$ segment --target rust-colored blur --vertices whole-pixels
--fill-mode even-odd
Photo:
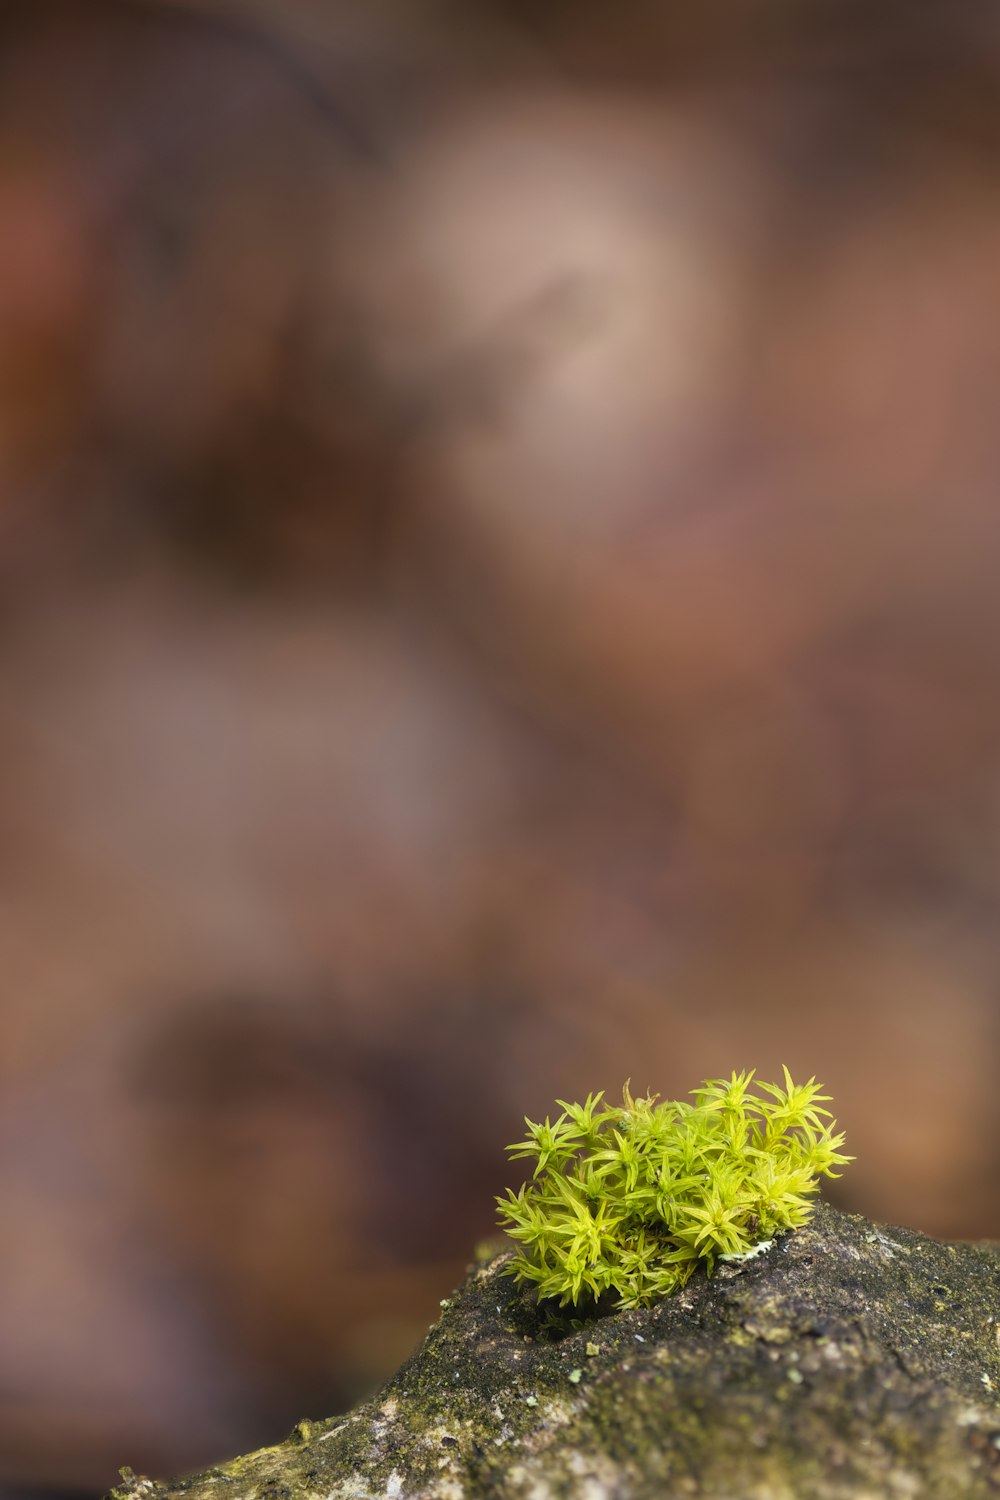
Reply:
[[[281,1436],[299,1415],[327,1416],[385,1375],[417,1339],[492,1222],[492,1195],[510,1180],[501,1147],[556,1097],[632,1081],[671,1095],[735,1066],[820,1075],[859,1159],[833,1191],[840,1204],[947,1236],[1000,1235],[1000,30],[994,5],[848,0],[617,0],[150,0],[8,3],[0,31],[0,1493],[87,1497],[114,1483],[117,1466],[175,1472]]]

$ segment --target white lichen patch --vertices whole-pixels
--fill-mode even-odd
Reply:
[[[540,1416],[543,1423],[548,1430],[555,1430],[567,1425],[574,1420],[578,1413],[579,1407],[570,1401],[564,1401],[558,1398],[551,1398],[541,1409]]]
[[[380,1451],[389,1432],[396,1427],[399,1408],[398,1400],[394,1397],[389,1397],[377,1410],[371,1419],[369,1429],[376,1453]]]
[[[471,1424],[467,1421],[456,1421],[429,1426],[419,1436],[419,1446],[431,1450],[443,1449],[445,1460],[452,1464],[459,1453],[463,1437],[471,1430]]]
[[[536,1412],[537,1426],[522,1439],[522,1446],[525,1452],[535,1453],[547,1446],[553,1435],[576,1419],[582,1406],[556,1398],[550,1398],[538,1403]]]
[[[894,1252],[910,1256],[910,1249],[893,1239],[880,1228],[876,1227],[865,1236],[866,1243],[877,1247],[877,1252],[883,1260],[891,1260],[895,1258]]]
[[[151,1500],[158,1487],[155,1481],[145,1476],[138,1476],[131,1468],[123,1467],[119,1472],[124,1483],[119,1488],[118,1494],[127,1494],[130,1500]]]
[[[482,1281],[496,1274],[498,1266],[507,1258],[509,1253],[505,1248],[500,1248],[488,1261],[477,1268],[474,1274],[477,1281]]]
[[[317,1440],[319,1442],[326,1442],[336,1437],[349,1426],[354,1424],[364,1419],[364,1412],[358,1412],[348,1416],[320,1436]]]
[[[382,1484],[375,1488],[364,1483],[360,1476],[347,1477],[333,1489],[327,1492],[324,1500],[408,1500],[411,1495],[415,1496],[418,1492],[408,1485],[406,1475],[394,1468]],[[462,1489],[449,1478],[421,1484],[419,1491],[422,1500],[461,1500]]]
[[[718,1255],[717,1259],[721,1262],[741,1264],[752,1260],[772,1249],[776,1241],[772,1239],[762,1241],[745,1252]]]

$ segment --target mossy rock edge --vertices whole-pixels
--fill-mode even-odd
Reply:
[[[887,1229],[820,1204],[811,1222],[751,1260],[723,1266],[648,1310],[610,1314],[575,1328],[549,1328],[530,1299],[501,1273],[508,1251],[475,1265],[419,1348],[377,1396],[343,1418],[304,1423],[283,1443],[169,1484],[128,1476],[112,1500],[359,1500],[363,1497],[510,1497],[517,1500],[708,1497],[714,1500],[961,1500],[1000,1496],[1000,1246],[941,1244],[907,1229]]]

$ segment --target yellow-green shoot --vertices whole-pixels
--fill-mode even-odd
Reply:
[[[839,1175],[834,1169],[853,1159],[841,1153],[844,1140],[825,1105],[829,1100],[814,1079],[797,1086],[784,1068],[784,1085],[755,1081],[753,1071],[706,1082],[693,1093],[694,1103],[632,1097],[627,1084],[620,1107],[603,1104],[604,1093],[591,1094],[582,1105],[559,1100],[560,1114],[539,1124],[526,1119],[527,1138],[507,1148],[512,1157],[534,1161],[532,1181],[498,1199],[500,1222],[520,1247],[507,1272],[561,1306],[612,1300],[620,1308],[646,1306],[682,1287],[699,1264],[710,1274],[718,1260],[751,1256],[779,1234],[799,1227],[809,1219],[821,1177]]]

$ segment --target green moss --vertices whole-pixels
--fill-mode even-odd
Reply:
[[[554,1123],[526,1121],[528,1138],[508,1148],[513,1157],[534,1161],[533,1180],[498,1200],[501,1221],[522,1249],[508,1268],[517,1280],[565,1307],[612,1297],[619,1308],[646,1306],[684,1286],[698,1264],[711,1272],[717,1260],[744,1261],[764,1251],[776,1235],[807,1222],[821,1175],[836,1176],[835,1167],[849,1161],[816,1080],[796,1086],[785,1068],[783,1085],[755,1082],[752,1072],[703,1083],[692,1103],[632,1097],[626,1084],[621,1107],[601,1106],[602,1094],[590,1095],[583,1105],[557,1101],[563,1110]]]

